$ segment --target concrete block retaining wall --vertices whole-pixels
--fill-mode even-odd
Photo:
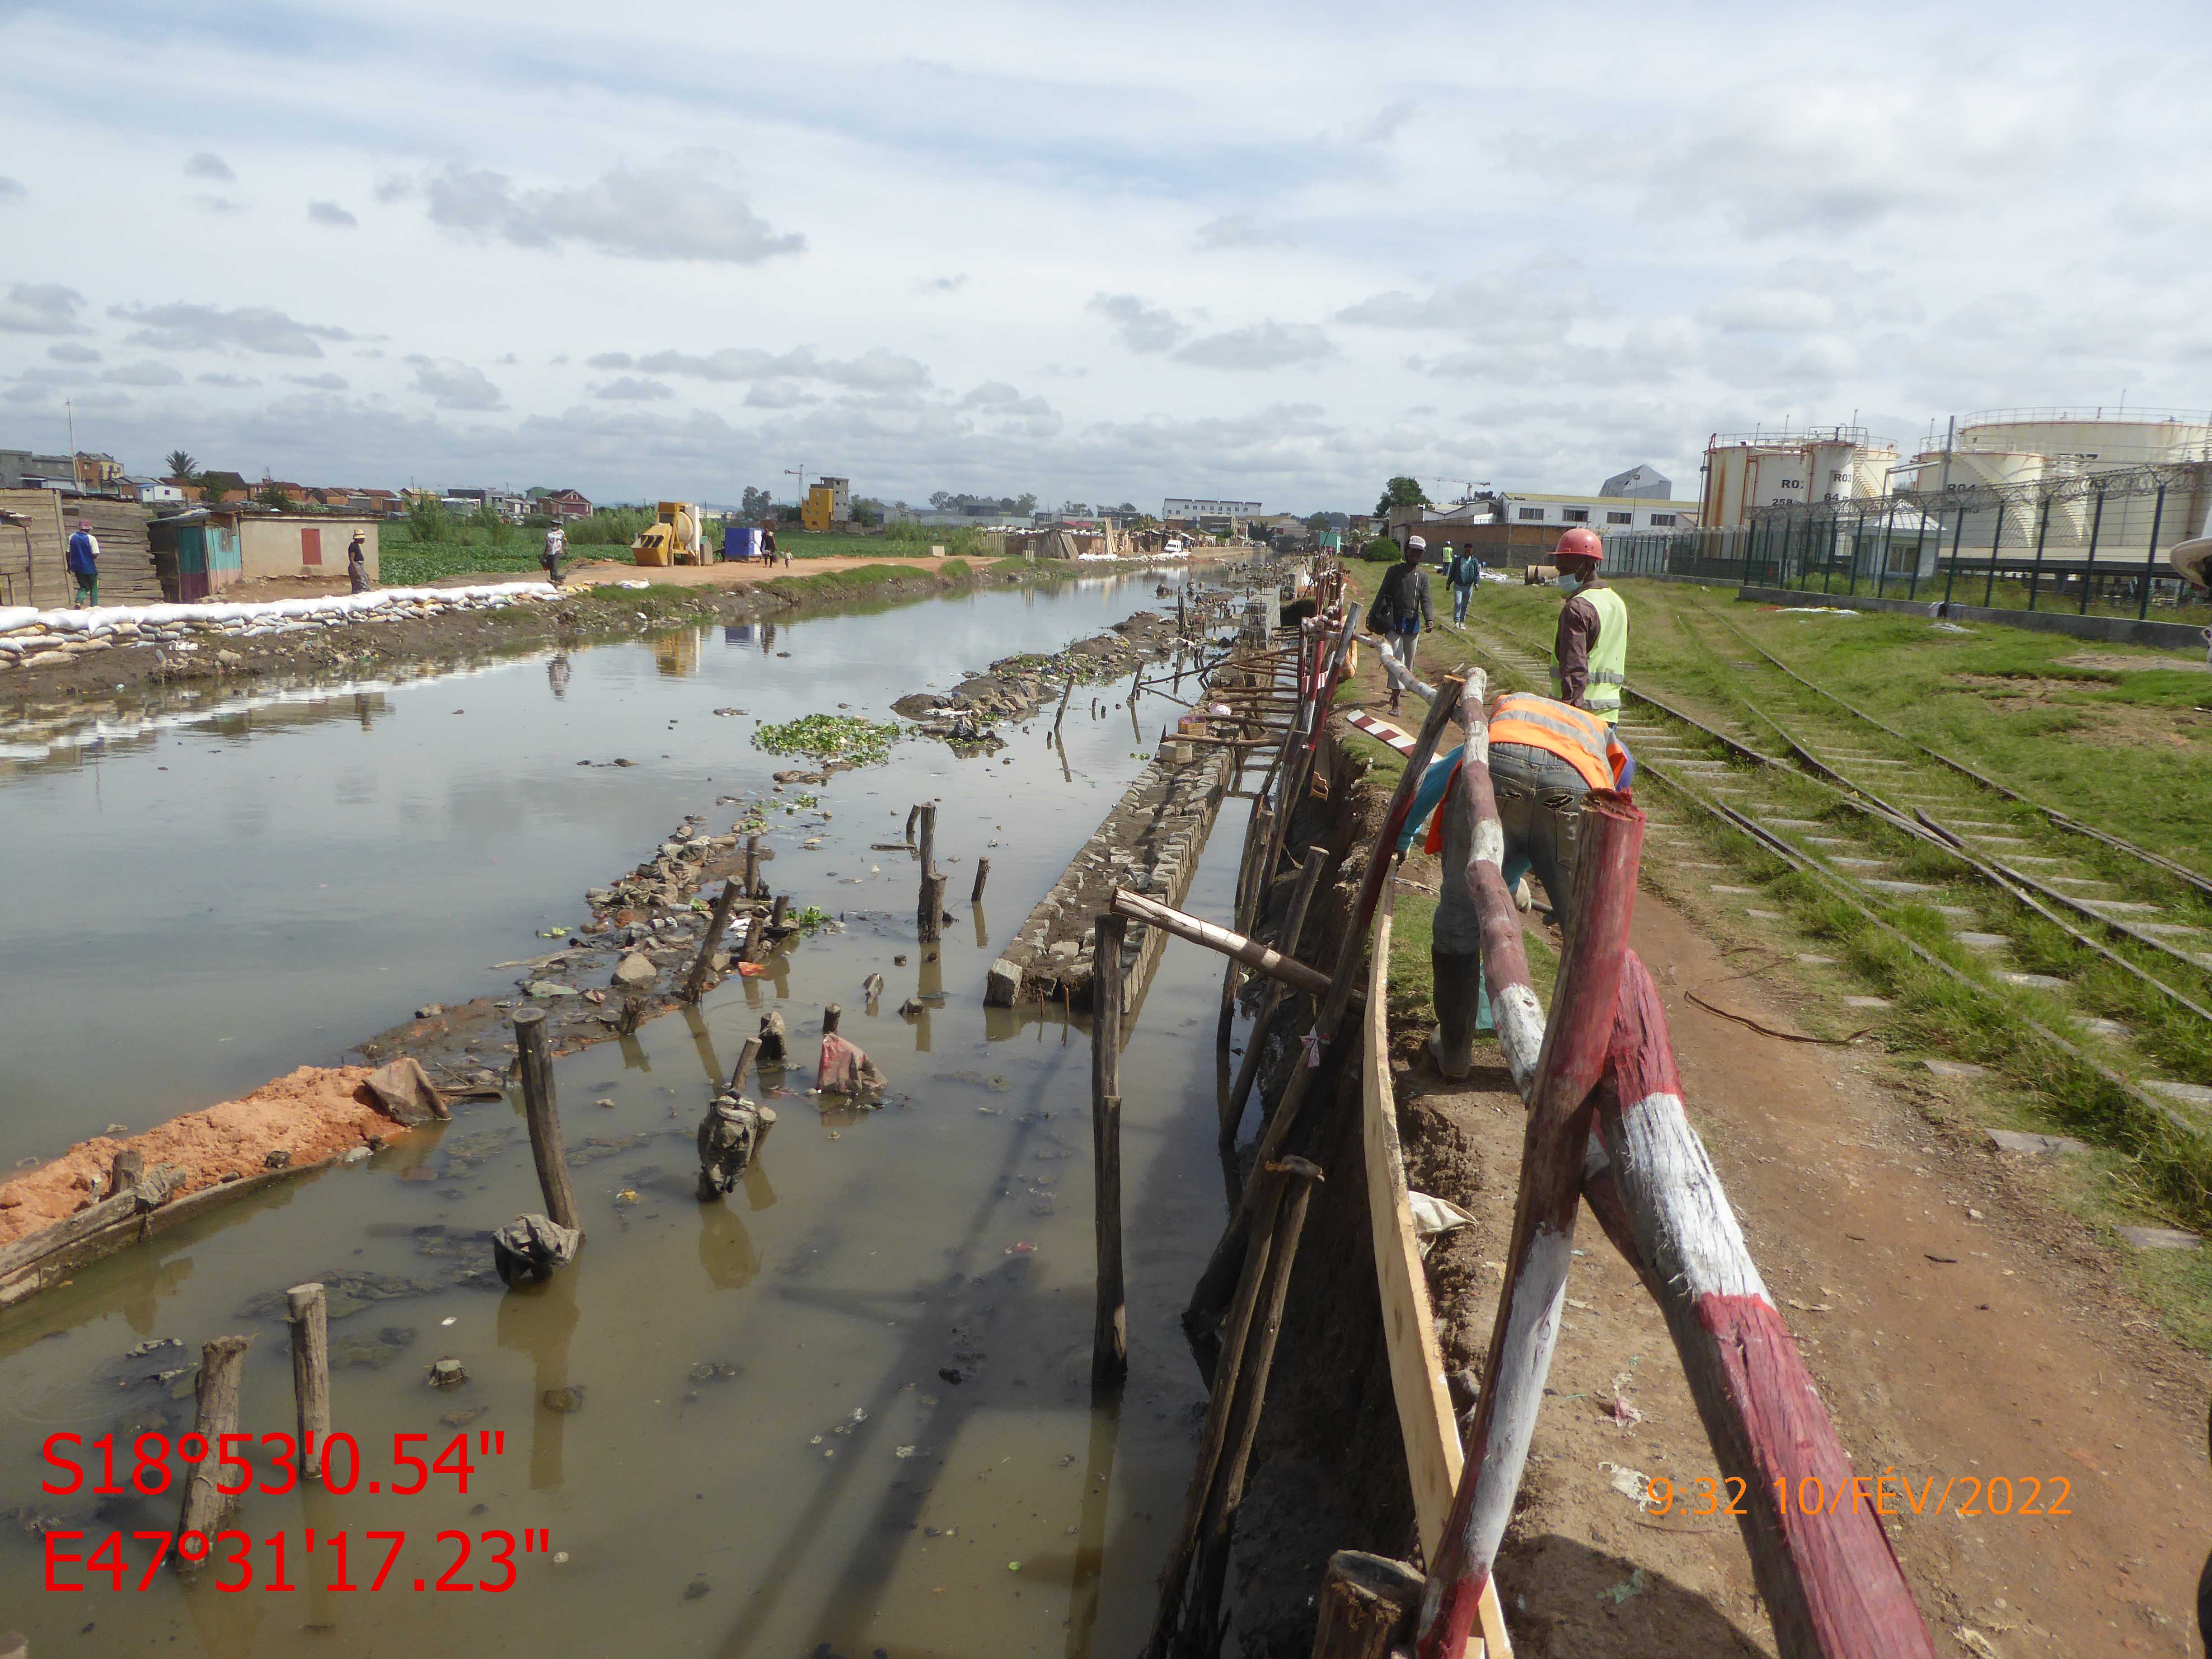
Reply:
[[[1171,741],[1144,769],[1032,912],[991,969],[985,1000],[988,1006],[1007,1007],[1039,997],[1078,1009],[1088,1009],[1092,995],[1094,924],[1118,886],[1180,908],[1235,768],[1232,748],[1196,744],[1192,760],[1177,763]],[[1148,982],[1169,935],[1133,921],[1127,926],[1124,947],[1126,1001],[1133,1006]]]

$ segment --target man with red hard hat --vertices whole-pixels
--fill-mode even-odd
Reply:
[[[1600,536],[1586,527],[1570,527],[1559,538],[1553,562],[1559,572],[1559,586],[1566,598],[1555,636],[1553,680],[1559,700],[1600,716],[1609,725],[1617,724],[1626,676],[1629,627],[1626,603],[1598,576],[1605,550]]]

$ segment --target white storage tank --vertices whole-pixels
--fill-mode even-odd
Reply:
[[[2152,464],[2212,459],[2212,419],[2168,414],[2148,419],[2057,409],[1990,411],[1967,417],[1956,435],[1960,449],[2027,452],[2046,456],[2077,458],[2092,471]]]

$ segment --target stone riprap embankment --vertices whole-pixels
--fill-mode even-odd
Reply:
[[[969,677],[947,693],[915,692],[896,701],[893,711],[919,723],[922,734],[980,747],[1000,746],[990,728],[998,722],[1020,720],[1056,702],[1072,678],[1077,684],[1107,682],[1133,672],[1146,662],[1164,661],[1172,655],[1180,640],[1174,619],[1140,611],[1098,635],[1073,642],[1055,654],[1022,653],[996,660],[987,672]]]
[[[1171,738],[1142,771],[1032,913],[989,971],[986,1005],[1007,1008],[1039,999],[1085,1010],[1092,995],[1095,919],[1106,911],[1118,887],[1178,908],[1188,892],[1209,831],[1235,770],[1235,750],[1224,745],[1176,745]],[[1169,935],[1133,921],[1127,927],[1124,945],[1126,996],[1132,1006],[1140,996]]]

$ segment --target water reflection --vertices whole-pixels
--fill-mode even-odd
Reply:
[[[496,1346],[528,1354],[533,1364],[529,1486],[533,1492],[556,1489],[562,1484],[565,1431],[568,1417],[580,1407],[582,1390],[573,1388],[569,1373],[569,1350],[580,1317],[578,1303],[582,1285],[590,1270],[588,1243],[576,1263],[541,1283],[515,1286],[504,1291],[496,1312]]]
[[[441,1659],[493,1650],[736,1652],[1133,1650],[1186,1474],[1195,1390],[1171,1315],[1220,1222],[1203,1066],[1214,980],[1166,963],[1153,1017],[1127,1056],[1130,1279],[1133,1412],[1091,1400],[1086,1042],[1060,1007],[978,1011],[992,944],[980,906],[933,946],[915,943],[910,860],[885,859],[845,922],[632,1036],[557,1061],[589,1242],[580,1264],[543,1287],[472,1289],[481,1228],[538,1204],[526,1146],[508,1111],[483,1107],[442,1134],[439,1182],[403,1181],[414,1146],[298,1186],[312,1205],[248,1200],[206,1224],[89,1269],[0,1334],[0,1491],[34,1492],[39,1433],[112,1416],[112,1384],[85,1381],[143,1337],[255,1330],[245,1417],[259,1431],[285,1425],[291,1409],[281,1323],[240,1312],[268,1291],[331,1265],[420,1283],[405,1307],[353,1315],[368,1330],[395,1316],[438,1344],[333,1379],[334,1410],[358,1434],[426,1430],[456,1407],[508,1433],[505,1478],[450,1504],[313,1494],[251,1504],[240,1524],[271,1531],[550,1526],[570,1564],[539,1569],[513,1597],[366,1596],[264,1598],[258,1619],[178,1605],[172,1584],[100,1610],[100,1651],[294,1655],[302,1624],[329,1629],[331,1659],[402,1651]],[[106,767],[108,817],[82,793],[0,793],[0,837],[24,826],[27,859],[58,847],[122,867],[154,848],[183,900],[171,914],[143,890],[87,917],[52,959],[86,957],[109,928],[120,952],[97,982],[149,1014],[115,1034],[116,1089],[70,1056],[70,1090],[15,1107],[51,1131],[76,1098],[139,1098],[220,1033],[262,1031],[276,1056],[255,1081],[301,1058],[302,1034],[368,1005],[411,1006],[448,988],[447,968],[535,955],[531,933],[576,920],[569,896],[635,859],[682,811],[762,787],[776,763],[748,750],[745,722],[695,717],[729,703],[779,720],[847,698],[866,709],[958,664],[1054,644],[1113,618],[1024,595],[990,595],[909,615],[786,625],[855,678],[830,697],[759,636],[702,652],[693,679],[670,679],[643,643],[571,653],[572,698],[532,675],[391,695],[369,732],[331,720],[309,743],[252,720],[220,757],[169,746]],[[990,842],[1002,921],[1018,922],[1137,765],[1115,724],[1070,721],[1061,743],[985,775],[927,744],[901,744],[888,765],[836,779],[835,820],[816,853],[781,833],[771,880],[805,904],[873,841],[895,841],[910,801],[941,796],[939,846],[972,859]],[[690,1197],[693,1126],[726,1061],[770,1007],[791,1020],[796,1065],[755,1081],[784,1118],[736,1193],[705,1206]],[[851,1036],[887,1061],[901,1101],[825,1124],[807,1097],[814,1012],[875,971],[892,981],[878,1014],[848,1013]],[[25,1607],[35,1651],[63,1650],[88,1614],[38,1595],[34,1550],[0,1551],[0,1600]],[[221,837],[194,840],[234,791],[283,825],[226,882]],[[155,985],[145,976],[161,961],[190,961],[222,1002]],[[471,1382],[455,1397],[428,1390],[422,1364],[442,1352],[464,1359]],[[574,1447],[544,1393],[575,1385],[588,1392]],[[895,1009],[911,991],[924,999],[909,1057]],[[318,908],[333,859],[343,859],[354,890]],[[728,1361],[743,1374],[690,1389],[692,1366]],[[330,964],[301,1012],[283,984]],[[1234,867],[1193,900],[1217,915]],[[149,787],[153,760],[178,762],[178,784]],[[694,1572],[712,1580],[708,1599],[683,1601]],[[1202,1009],[1203,1029],[1181,1032],[1180,1006]]]

